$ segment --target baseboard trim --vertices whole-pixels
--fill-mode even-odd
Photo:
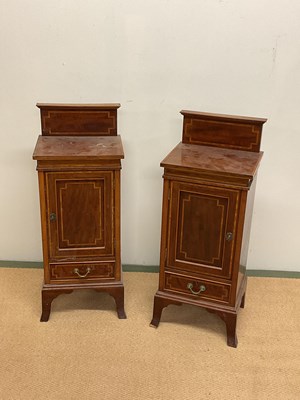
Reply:
[[[39,268],[43,268],[43,262],[24,261],[10,261],[0,260],[0,268]]]
[[[268,270],[247,270],[247,276],[252,277],[265,277],[284,278],[293,278],[300,279],[300,271],[288,271]]]
[[[266,270],[260,270],[254,269],[256,270],[247,270],[247,276],[252,277],[263,277],[286,278],[293,278],[300,279],[300,271],[288,271]],[[0,260],[0,268],[30,268],[39,269],[43,268],[43,262],[25,261],[10,261]],[[140,272],[159,273],[159,266],[137,265],[133,265],[123,264],[122,268],[124,272]]]
[[[133,265],[129,265],[123,264],[122,266],[122,270],[125,272],[141,272],[158,273],[159,271],[159,266]]]

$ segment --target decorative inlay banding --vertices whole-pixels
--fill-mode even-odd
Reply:
[[[227,217],[227,209],[228,199],[224,198],[208,196],[183,192],[180,192],[179,213],[179,224],[178,228],[179,236],[179,254],[177,254],[177,259],[194,262],[202,264],[210,264],[221,268],[223,255],[223,242]]]
[[[194,298],[199,299],[207,299],[219,301],[224,302],[229,302],[230,292],[231,285],[206,280],[196,279],[190,277],[186,277],[180,276],[174,274],[166,273],[165,276],[165,289],[174,292],[188,295]],[[191,293],[189,286],[191,282],[196,291],[200,292],[196,294]],[[206,290],[203,290],[204,286]],[[200,288],[202,287],[202,291]]]
[[[96,110],[92,111],[78,110],[74,111],[68,110],[50,110],[46,111],[43,111],[42,118],[43,135],[79,135],[83,133],[86,135],[116,135],[117,131],[116,120],[116,111],[98,111]]]
[[[52,264],[50,269],[50,273],[51,279],[55,280],[66,279],[80,279],[77,275],[85,275],[87,270],[90,271],[84,279],[88,281],[97,278],[103,278],[109,279],[114,277],[114,264],[110,263],[105,263],[79,264],[75,263],[73,264]],[[74,273],[74,269],[78,271],[78,274]]]
[[[183,142],[186,143],[222,147],[234,149],[259,152],[261,136],[261,127],[259,126],[250,124],[233,122],[223,122],[206,120],[202,120],[198,118],[185,117],[184,121],[183,136]]]
[[[58,204],[60,205],[59,212],[60,215],[59,220],[61,221],[59,234],[60,238],[60,248],[85,247],[99,247],[103,245],[103,231],[104,217],[103,192],[104,180],[90,181],[86,180],[84,181],[57,181],[57,186],[59,199]],[[84,230],[78,228],[85,226]]]

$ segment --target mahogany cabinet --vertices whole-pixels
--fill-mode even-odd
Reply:
[[[42,312],[41,321],[48,321],[53,299],[63,293],[70,293],[74,290],[83,289],[91,289],[107,292],[115,298],[119,318],[126,318],[124,307],[124,288],[122,280],[120,250],[120,179],[121,161],[124,157],[121,138],[117,133],[117,110],[120,104],[83,105],[61,104],[37,104],[41,111],[42,134],[38,138],[33,157],[37,162],[40,198],[44,271],[44,282],[42,290]]]
[[[180,111],[184,115],[182,140],[166,157],[161,164],[164,169],[164,178],[159,287],[154,299],[153,318],[150,325],[157,327],[160,321],[163,308],[170,304],[180,305],[184,303],[200,306],[220,316],[225,321],[227,332],[227,345],[237,347],[236,325],[238,310],[244,306],[247,280],[246,273],[246,262],[257,171],[263,154],[260,150],[262,127],[266,119],[233,116],[185,111]]]

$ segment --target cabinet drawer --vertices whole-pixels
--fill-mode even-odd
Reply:
[[[94,281],[105,280],[110,280],[114,279],[114,263],[70,263],[68,264],[50,264],[49,270],[50,276],[50,281],[53,282],[58,283],[58,281],[80,281],[80,284],[87,282],[90,283]]]
[[[165,273],[165,290],[186,295],[193,298],[197,298],[205,300],[212,300],[227,303],[229,302],[230,296],[231,284],[219,283],[202,279],[197,279],[192,277],[182,276],[177,275],[169,273]]]

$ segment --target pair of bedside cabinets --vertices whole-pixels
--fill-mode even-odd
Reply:
[[[239,307],[244,307],[246,288],[246,262],[257,171],[262,155],[260,147],[262,129],[265,119],[182,111],[184,118],[182,140],[161,163],[164,170],[159,286],[154,298],[152,326],[158,327],[163,308],[171,304],[180,305],[184,303],[202,307],[220,316],[225,321],[227,332],[227,345],[237,347],[236,324]],[[52,300],[62,293],[70,293],[74,290],[89,289],[107,292],[115,298],[118,318],[126,318],[124,307],[124,287],[122,279],[120,235],[120,179],[121,161],[124,157],[121,138],[117,133],[117,110],[120,104],[83,105],[61,104],[36,104],[40,108],[42,133],[38,138],[33,157],[37,162],[39,185],[44,267],[44,283],[42,289],[42,312],[41,321],[49,321]]]

